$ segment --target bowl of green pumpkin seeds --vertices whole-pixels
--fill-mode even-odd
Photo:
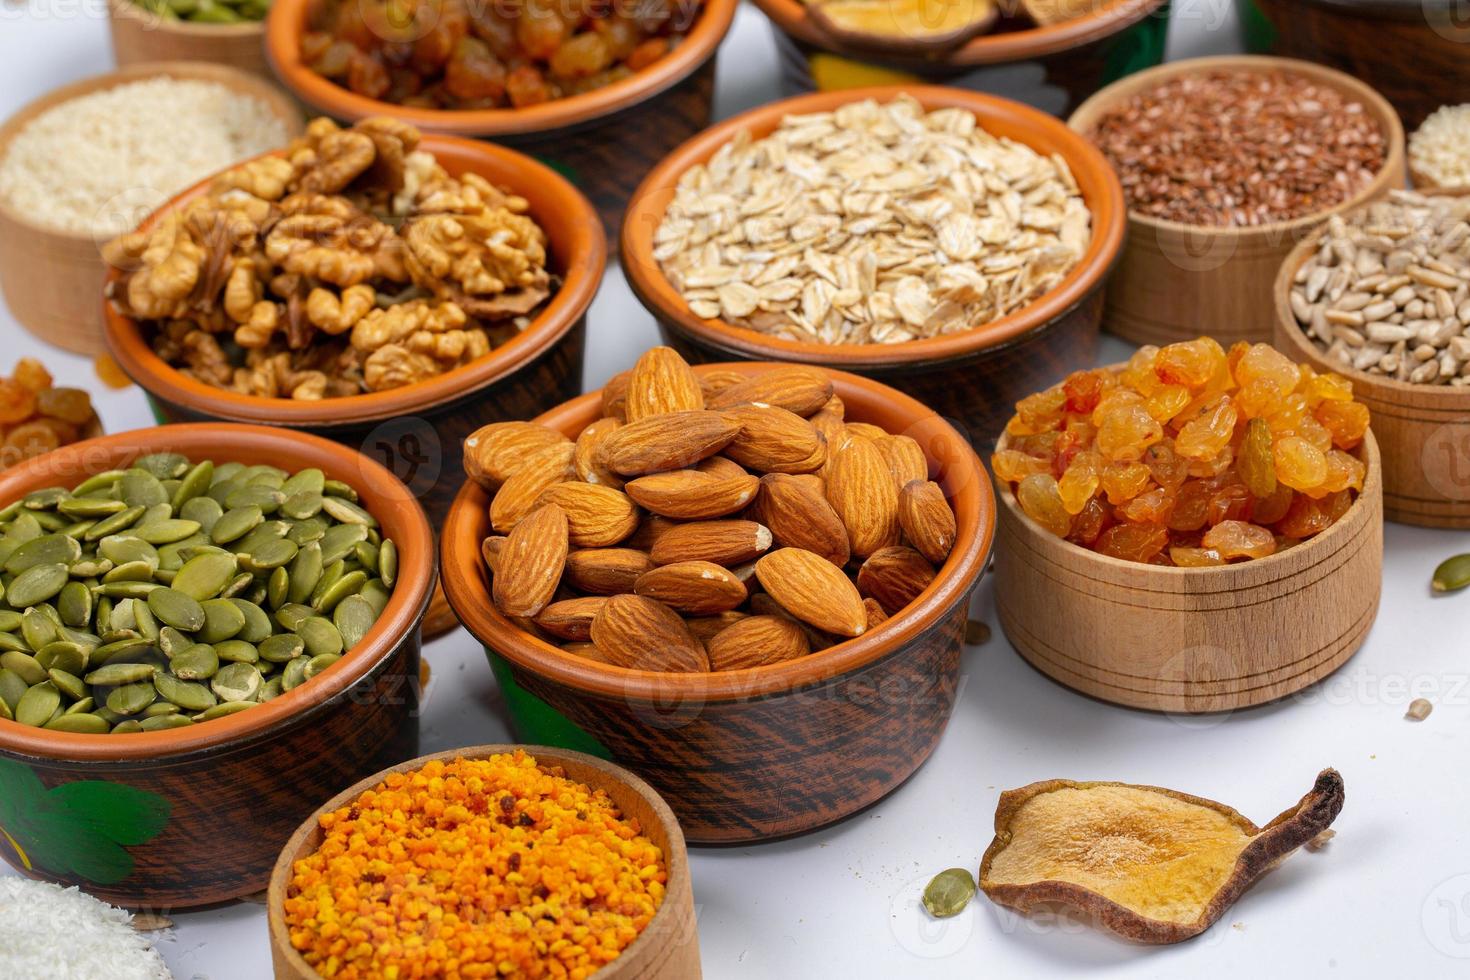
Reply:
[[[145,62],[188,60],[202,61],[234,67],[273,80],[264,52],[264,20],[270,9],[270,0],[108,0],[109,18],[114,55],[119,68]]]
[[[332,793],[416,751],[420,629],[436,576],[431,528],[416,498],[391,472],[356,451],[309,434],[269,427],[208,423],[164,426],[79,442],[0,473],[0,855],[16,868],[123,904],[185,907],[220,901],[263,889],[280,846],[304,817]]]

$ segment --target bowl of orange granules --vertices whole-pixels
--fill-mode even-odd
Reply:
[[[651,787],[627,771],[591,756],[551,748],[492,745],[437,754],[395,766],[348,789],[323,806],[291,837],[274,871],[269,892],[269,923],[276,978],[460,977],[687,980],[701,976],[694,908],[684,839],[673,813]]]
[[[1000,621],[1014,647],[1038,670],[1080,691],[1118,704],[1180,712],[1220,711],[1268,702],[1295,692],[1339,668],[1362,643],[1376,615],[1382,585],[1382,477],[1367,408],[1354,400],[1351,381],[1297,364],[1266,344],[1236,344],[1228,352],[1213,340],[1204,338],[1163,347],[1144,346],[1126,364],[1082,372],[1021,401],[991,460],[999,491],[995,597]]]

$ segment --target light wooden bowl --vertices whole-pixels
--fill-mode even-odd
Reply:
[[[569,778],[605,791],[626,817],[637,819],[644,834],[662,849],[669,870],[665,899],[644,931],[613,961],[594,973],[588,980],[699,980],[701,972],[694,902],[684,836],[673,813],[661,797],[642,779],[615,765],[578,752],[537,746],[487,745],[439,753],[394,766],[364,780],[333,798],[303,823],[283,849],[271,878],[268,895],[268,921],[275,980],[320,980],[320,976],[291,944],[283,907],[296,861],[311,854],[321,845],[320,816],[347,805],[392,773],[416,771],[431,761],[461,758],[480,759],[522,748],[541,764],[560,766]]]
[[[1297,324],[1288,301],[1295,274],[1317,248],[1321,231],[1295,248],[1282,265],[1274,285],[1275,346],[1293,358],[1310,364],[1316,371],[1337,373],[1352,380],[1355,399],[1369,406],[1374,431],[1382,448],[1384,516],[1394,522],[1436,528],[1470,528],[1470,388],[1412,384],[1355,370],[1327,358]],[[1470,189],[1435,192],[1444,196],[1470,194]]]
[[[94,235],[58,231],[38,223],[0,198],[0,287],[15,319],[41,340],[74,352],[92,356],[104,353],[102,288],[107,271],[99,250],[105,241]],[[157,62],[136,65],[59,88],[26,106],[0,126],[0,160],[7,154],[10,144],[31,120],[56,106],[82,96],[132,82],[161,76],[215,82],[237,92],[252,95],[266,103],[294,137],[305,125],[300,110],[280,89],[260,78],[226,66],[191,62]]]
[[[264,21],[229,24],[196,23],[165,18],[146,10],[130,0],[108,0],[108,11],[114,57],[119,68],[141,63],[163,61],[196,61],[232,67],[266,79],[273,78],[264,52]]]
[[[1302,61],[1256,56],[1224,56],[1178,61],[1129,76],[1089,98],[1068,120],[1071,128],[1089,134],[1103,114],[1122,101],[1176,77],[1214,70],[1287,71],[1337,89],[1363,105],[1381,127],[1386,139],[1385,165],[1365,189],[1338,207],[1293,220],[1245,229],[1190,225],[1129,212],[1127,238],[1120,264],[1108,287],[1103,328],[1135,344],[1165,345],[1206,334],[1227,347],[1235,341],[1270,342],[1272,317],[1270,285],[1281,262],[1293,247],[1334,213],[1346,210],[1405,184],[1405,133],[1396,113],[1386,100],[1365,84],[1339,71]]]
[[[1278,555],[1219,567],[1181,568],[1149,565],[1107,557],[1055,536],[1022,512],[1010,487],[999,485],[995,594],[998,618],[1011,644],[1033,667],[1066,686],[1114,704],[1177,713],[1201,713],[1245,708],[1283,698],[1334,672],[1363,642],[1377,615],[1382,579],[1382,478],[1377,445],[1370,431],[1356,454],[1368,467],[1363,491],[1342,519],[1322,533]]]

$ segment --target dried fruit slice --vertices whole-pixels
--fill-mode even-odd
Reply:
[[[1056,903],[1074,908],[1121,936],[1137,942],[1163,944],[1189,939],[1210,927],[1264,872],[1329,827],[1343,807],[1343,778],[1333,769],[1321,771],[1313,788],[1298,803],[1261,828],[1227,805],[1165,789],[1108,782],[1046,781],[1003,793],[995,815],[996,835],[980,866],[980,886],[992,901],[1022,912]]]
[[[813,23],[836,41],[864,48],[880,47],[885,50],[913,54],[940,53],[952,50],[993,25],[999,15],[995,0],[827,0],[809,6]]]

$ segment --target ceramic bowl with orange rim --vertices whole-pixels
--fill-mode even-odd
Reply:
[[[490,532],[488,492],[468,482],[456,500],[441,537],[441,567],[448,600],[471,633],[484,644],[521,740],[571,748],[614,760],[651,782],[678,815],[687,837],[694,843],[738,843],[785,837],[825,826],[878,801],[903,783],[933,753],[955,705],[968,602],[990,552],[997,511],[990,483],[969,442],[930,408],[872,379],[833,370],[832,380],[850,421],[869,422],[916,439],[956,515],[958,531],[952,553],[928,587],[906,609],[860,636],[799,659],[761,667],[712,673],[662,673],[609,666],[562,650],[520,629],[494,607],[480,544]],[[576,399],[535,420],[574,437],[603,413],[600,392]],[[754,376],[782,366],[770,362],[696,366],[696,373],[728,369]]]
[[[131,734],[86,735],[39,729],[0,719],[0,858],[32,877],[80,887],[97,897],[128,907],[183,908],[215,903],[264,890],[280,848],[306,816],[327,797],[373,772],[416,753],[420,628],[436,578],[433,534],[421,506],[390,471],[347,447],[308,434],[271,427],[189,423],[139,430],[73,444],[0,473],[0,500],[9,502],[40,488],[71,485],[150,453],[169,451],[189,456],[298,469],[313,467],[353,486],[386,535],[400,545],[399,581],[372,630],[342,660],[294,690],[239,714],[181,729]]]
[[[918,86],[891,86],[803,96],[767,105],[724,121],[681,146],[650,174],[631,201],[621,236],[621,260],[633,291],[656,318],[664,340],[692,363],[734,359],[779,360],[836,368],[868,376],[917,397],[945,417],[958,421],[977,444],[997,437],[1018,399],[1094,362],[1101,313],[1103,286],[1121,250],[1126,217],[1121,184],[1095,148],[1054,118],[1014,102],[964,90]],[[1068,162],[1092,217],[1091,239],[1083,257],[1056,288],[1013,313],[972,329],[892,344],[825,344],[784,339],[695,314],[663,273],[653,255],[653,240],[680,178],[693,165],[705,162],[743,130],[760,139],[777,128],[786,115],[828,111],[864,98],[886,102],[908,94],[929,111],[949,107],[972,111],[985,131],[1023,143],[1045,156],[1056,152]]]
[[[517,152],[477,141],[426,135],[420,145],[453,174],[473,172],[528,199],[531,215],[548,234],[548,268],[561,278],[561,286],[523,331],[482,358],[424,382],[385,391],[311,401],[259,397],[219,388],[189,377],[160,358],[151,347],[150,329],[106,304],[106,339],[116,361],[146,392],[160,421],[228,421],[278,425],[323,435],[365,453],[387,466],[419,497],[437,528],[463,479],[460,445],[466,435],[485,424],[534,416],[580,392],[587,310],[598,290],[606,264],[606,239],[590,204],[568,182],[547,167]],[[144,224],[151,225],[166,211],[181,208],[205,192],[207,181],[176,198]],[[429,627],[430,633],[453,623],[436,614]]]
[[[732,24],[738,0],[679,0],[671,5],[680,17],[692,6],[700,7],[690,30],[668,54],[630,76],[591,91],[522,108],[448,110],[403,106],[362,96],[315,73],[302,56],[301,45],[315,0],[275,0],[266,25],[265,47],[270,63],[283,84],[304,103],[334,118],[351,121],[387,114],[416,126],[424,132],[489,138],[546,161],[568,177],[593,201],[608,228],[614,232],[630,194],[651,166],[674,146],[708,124],[712,110],[716,51]]]

